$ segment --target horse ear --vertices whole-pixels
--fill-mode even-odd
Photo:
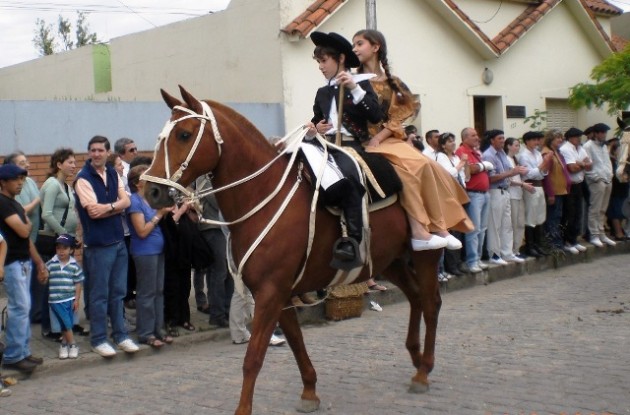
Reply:
[[[194,97],[184,88],[180,85],[179,86],[180,92],[182,96],[182,97],[190,109],[199,114],[203,114],[203,109],[199,100]]]
[[[164,89],[160,89],[161,94],[164,100],[169,108],[172,109],[176,106],[181,106],[182,104],[183,103],[176,98],[167,93]]]
[[[626,123],[619,117],[617,117],[617,123],[620,129],[623,130],[627,127]]]

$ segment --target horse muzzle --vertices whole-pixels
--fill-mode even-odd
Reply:
[[[175,203],[174,195],[178,192],[174,189],[168,187],[164,185],[150,182],[147,182],[145,189],[145,197],[147,201],[152,208],[156,209],[173,206]]]

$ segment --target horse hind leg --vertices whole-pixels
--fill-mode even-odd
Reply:
[[[299,412],[306,413],[314,412],[319,409],[320,404],[320,400],[316,393],[316,388],[317,376],[314,368],[306,350],[301,329],[298,322],[296,310],[292,308],[282,311],[279,322],[289,345],[293,353],[300,372],[303,384],[303,389],[300,401],[295,409]]]
[[[410,312],[406,347],[410,355],[413,364],[416,369],[416,373],[412,378],[409,391],[415,393],[422,393],[428,391],[429,387],[428,376],[434,366],[434,355],[438,316],[441,305],[437,275],[438,262],[441,254],[440,250],[413,252],[413,258],[415,273],[407,266],[405,261],[400,259],[391,264],[384,274],[402,290],[410,304]],[[421,351],[420,332],[420,325],[423,318],[426,326],[424,352]]]

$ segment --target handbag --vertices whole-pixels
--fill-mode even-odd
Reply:
[[[52,257],[56,254],[56,249],[55,247],[58,234],[52,235],[54,236],[39,233],[35,243],[38,253],[45,256]],[[68,186],[65,182],[64,184],[65,190],[68,197],[68,204],[65,209],[64,213],[60,222],[60,226],[64,227],[66,222],[69,209],[70,201]],[[43,222],[40,217],[40,222],[43,228]]]

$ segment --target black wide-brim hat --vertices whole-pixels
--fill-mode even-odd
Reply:
[[[354,68],[360,66],[360,62],[353,50],[352,44],[342,36],[333,32],[327,34],[322,32],[313,32],[310,36],[311,39],[316,46],[320,46],[332,48],[345,55],[345,65],[349,68]]]

